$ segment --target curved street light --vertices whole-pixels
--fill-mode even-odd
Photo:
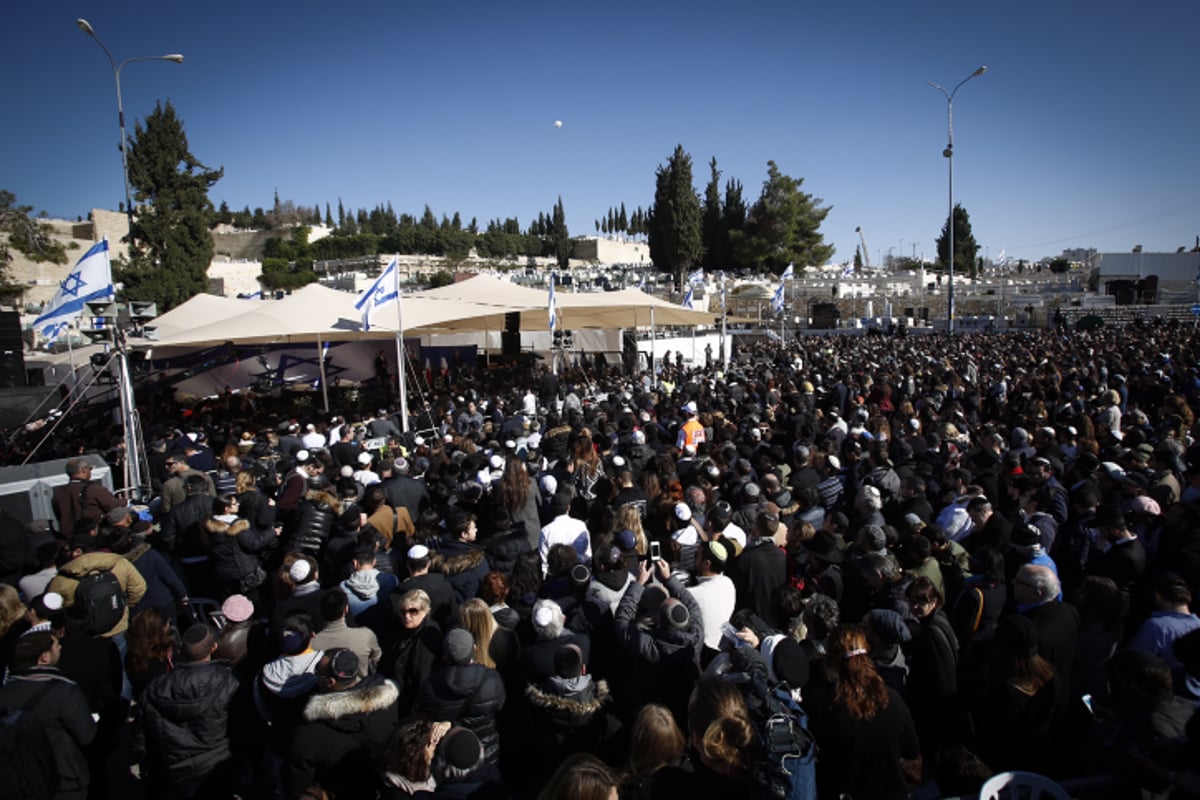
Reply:
[[[986,72],[987,66],[981,66],[960,82],[950,91],[935,83],[927,81],[929,85],[941,91],[947,100],[948,112],[948,143],[942,154],[947,159],[949,172],[948,259],[947,271],[948,289],[947,331],[951,336],[954,332],[955,315],[954,294],[954,225],[953,214],[954,208],[953,189],[953,99],[957,92],[964,84]]]
[[[122,157],[126,213],[130,229],[132,232],[133,212],[129,183],[127,152],[127,140],[125,123],[123,113],[123,104],[120,77],[122,69],[130,63],[144,61],[165,61],[175,63],[183,63],[184,55],[176,53],[159,56],[134,57],[126,59],[118,64],[108,49],[99,38],[91,24],[85,18],[77,18],[76,25],[97,43],[109,60],[113,70],[116,89],[120,135],[119,147]]]

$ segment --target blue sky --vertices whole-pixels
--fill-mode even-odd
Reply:
[[[710,157],[756,199],[770,158],[833,208],[821,230],[840,260],[852,258],[861,225],[875,261],[891,252],[931,256],[947,212],[946,101],[926,80],[950,87],[984,63],[989,71],[962,88],[955,100],[955,199],[969,211],[981,254],[1037,259],[1070,247],[1171,252],[1200,235],[1200,71],[1189,44],[1200,25],[1200,2],[1164,2],[825,2],[477,2],[417,3],[379,2],[77,2],[45,1],[8,7],[0,40],[7,67],[0,187],[53,216],[74,218],[94,207],[116,208],[123,196],[113,75],[101,49],[74,25],[86,16],[116,59],[183,52],[185,64],[134,63],[121,73],[129,130],[162,99],[174,103],[197,158],[226,172],[210,194],[215,204],[270,208],[274,192],[301,205],[343,202],[348,210],[390,202],[398,212],[461,213],[464,220],[517,216],[524,225],[562,196],[572,234],[588,233],[610,205],[648,206],[653,200],[654,171],[680,143],[693,157],[698,191],[704,188]]]

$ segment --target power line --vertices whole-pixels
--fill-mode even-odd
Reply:
[[[1200,203],[1200,196],[1170,207],[1133,219],[1112,224],[1099,229],[1062,238],[1032,244],[1020,245],[1010,249],[1014,251],[1025,250],[1075,241],[1141,225],[1178,214]]]

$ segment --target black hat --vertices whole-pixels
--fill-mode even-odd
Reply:
[[[831,533],[823,529],[818,529],[813,537],[803,544],[808,553],[828,563],[839,564],[843,562],[845,558],[844,550],[838,548],[836,537]]]
[[[484,758],[484,754],[481,742],[477,735],[468,728],[457,727],[450,730],[440,741],[438,747],[442,760],[446,766],[462,772],[469,772],[479,767]]]
[[[772,667],[776,676],[790,687],[794,689],[803,687],[808,681],[810,672],[808,655],[804,648],[796,641],[788,637],[784,637],[775,646],[772,653]]]

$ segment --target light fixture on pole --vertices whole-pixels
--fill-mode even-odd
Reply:
[[[132,232],[133,213],[129,182],[127,151],[128,146],[124,119],[120,75],[124,67],[130,63],[142,61],[166,61],[174,63],[182,63],[185,57],[178,53],[159,56],[135,57],[126,59],[118,64],[108,49],[99,38],[90,23],[85,18],[77,18],[76,25],[100,46],[112,66],[116,89],[120,135],[119,147],[122,157],[125,199],[125,207],[128,223]]]
[[[981,66],[960,82],[950,91],[935,83],[928,81],[929,85],[941,91],[947,100],[948,110],[948,143],[942,155],[948,159],[949,174],[948,191],[949,198],[948,235],[948,251],[947,274],[948,288],[947,331],[951,336],[954,332],[955,316],[954,293],[954,211],[953,188],[953,99],[959,89],[970,80],[983,74],[987,71],[987,66]]]

